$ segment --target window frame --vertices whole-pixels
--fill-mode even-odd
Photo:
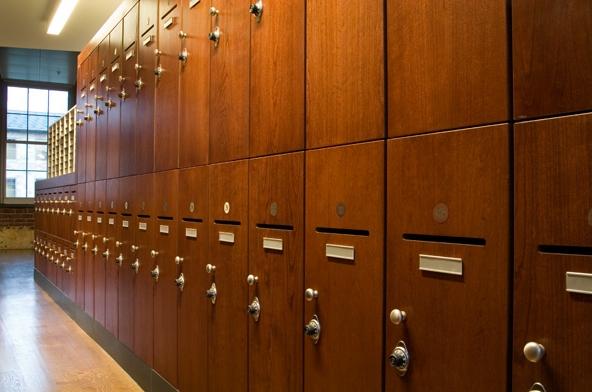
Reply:
[[[21,205],[26,206],[34,204],[34,197],[28,198],[6,197],[6,179],[7,135],[7,91],[8,87],[15,87],[64,91],[68,91],[68,107],[74,106],[75,100],[75,86],[66,84],[26,81],[5,79],[0,81],[0,158],[0,188],[0,204],[15,206]],[[27,141],[18,141],[10,142],[16,144],[47,145],[48,141],[43,142],[37,141],[29,141],[27,137]],[[25,170],[20,170],[27,172],[26,167]]]

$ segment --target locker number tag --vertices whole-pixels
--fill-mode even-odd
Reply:
[[[197,238],[197,229],[193,228],[186,228],[185,231],[185,236],[188,238]]]
[[[145,222],[139,222],[139,230],[146,231],[147,229],[147,223]]]
[[[102,217],[97,217],[96,220],[97,223],[102,223]]]
[[[78,221],[82,221],[83,220],[82,215],[78,215]]]
[[[87,216],[87,222],[92,222],[92,217],[91,216]]]
[[[160,225],[159,228],[159,232],[162,234],[169,234],[169,226],[167,225]]]
[[[129,221],[125,220],[123,220],[122,223],[122,227],[127,228],[129,227]]]
[[[115,220],[113,219],[115,218],[109,218],[108,223],[110,225],[114,225]]]

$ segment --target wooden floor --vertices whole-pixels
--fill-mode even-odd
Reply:
[[[29,391],[33,392],[58,391],[141,391],[141,389],[122,368],[70,319],[52,299],[33,282],[33,254],[29,251],[1,251],[0,256],[0,392]]]

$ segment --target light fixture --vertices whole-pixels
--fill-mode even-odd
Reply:
[[[46,34],[55,35],[59,35],[61,32],[65,24],[69,18],[79,0],[61,0],[59,5],[51,21],[48,29]]]

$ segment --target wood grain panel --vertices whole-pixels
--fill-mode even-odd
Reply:
[[[566,271],[592,274],[590,248],[592,241],[592,115],[586,114],[523,123],[515,125],[515,233],[513,386],[514,390],[527,389],[535,381],[540,381],[549,390],[573,391],[586,389],[592,369],[587,359],[592,355],[592,341],[588,331],[592,325],[590,314],[592,299],[589,295],[566,292]],[[531,341],[543,344],[546,353],[539,363],[528,362],[523,355],[523,345]],[[539,249],[540,245],[558,246],[556,249]],[[585,248],[568,248],[578,246]]]
[[[589,54],[592,43],[592,3],[585,0],[571,0],[567,1],[553,0],[526,0],[524,1],[512,1],[512,22],[514,97],[514,118],[520,119],[592,109],[592,58]]]
[[[85,150],[83,155],[86,157],[85,168],[86,169],[85,176],[85,180],[89,182],[95,180],[96,154],[96,116],[93,111],[96,108],[94,96],[97,90],[97,82],[93,79],[90,80],[87,92],[87,104],[86,102],[87,111],[85,145]]]
[[[216,267],[215,272],[209,276],[208,289],[211,283],[216,283],[218,294],[215,305],[209,302],[208,317],[208,391],[244,391],[248,390],[247,349],[247,315],[245,309],[248,302],[246,281],[248,256],[248,162],[244,160],[230,163],[209,166],[209,203],[210,209],[209,262]],[[230,233],[234,234],[234,243],[226,243],[219,241],[220,232]],[[226,202],[229,207],[226,214],[224,206]],[[227,377],[231,372],[233,377]]]
[[[98,76],[96,82],[96,91],[94,95],[95,100],[94,103],[95,106],[93,111],[96,125],[95,130],[96,145],[95,146],[95,180],[103,180],[107,178],[107,174],[108,124],[108,113],[104,104],[108,97],[109,84],[110,74],[108,69],[104,69]]]
[[[256,323],[252,318],[249,323],[249,391],[302,391],[303,336],[302,331],[303,321],[304,237],[304,153],[294,153],[279,156],[254,159],[249,162],[249,273],[258,277],[258,284],[249,289],[249,302],[256,296],[261,304],[261,315]],[[281,239],[283,248],[280,252],[263,248],[263,239],[267,238]]]
[[[105,314],[106,308],[106,263],[102,253],[105,251],[105,245],[102,238],[106,236],[107,224],[106,217],[104,213],[106,209],[106,181],[95,181],[95,203],[94,226],[94,237],[90,238],[92,243],[91,254],[93,258],[94,277],[94,319],[105,327],[106,318]],[[92,251],[96,247],[96,252]]]
[[[134,84],[136,80],[136,74],[135,65],[138,58],[138,45],[133,42],[125,52],[121,60],[123,81],[121,85],[121,91],[126,94],[126,99],[120,101],[120,122],[119,145],[119,174],[122,176],[128,176],[136,173],[136,133],[139,132],[137,128],[137,117],[138,93]]]
[[[504,121],[509,118],[508,66],[506,0],[489,0],[469,3],[428,0],[387,2],[387,17],[390,22],[387,27],[389,127],[390,137]]]
[[[105,215],[106,233],[104,237],[108,240],[104,245],[104,252],[108,250],[108,254],[103,256],[106,266],[106,282],[105,311],[105,328],[109,331],[116,337],[118,336],[118,287],[120,266],[116,263],[117,251],[119,247],[116,247],[116,241],[120,241],[120,223],[117,217],[117,209],[119,197],[119,191],[120,183],[119,179],[111,179],[106,182],[106,201],[108,213]]]
[[[97,76],[105,70],[109,65],[111,61],[109,42],[109,35],[106,35],[101,41],[97,47],[98,48],[94,51],[97,52],[97,74],[94,76]]]
[[[88,111],[86,107],[87,99],[87,91],[85,86],[80,89],[77,94],[76,133],[75,167],[76,173],[76,179],[78,183],[84,183],[86,180],[86,135],[87,121],[84,119]],[[82,67],[78,67],[78,72],[81,72]]]
[[[280,2],[264,3],[263,14],[259,22],[255,16],[251,17],[250,90],[250,139],[249,143],[250,157],[304,149],[305,115],[304,111],[305,97],[305,0],[290,0]]]
[[[154,98],[155,78],[153,72],[156,65],[154,53],[156,38],[156,26],[140,38],[138,53],[138,71],[136,75],[136,82],[140,87],[137,94],[137,105],[135,135],[135,173],[140,174],[151,173],[154,169]],[[140,4],[141,7],[146,0],[143,0]]]
[[[222,34],[217,48],[211,43],[210,106],[210,162],[221,162],[248,157],[249,147],[249,42],[250,17],[248,11],[249,1],[243,0],[212,0],[212,6],[219,10],[219,15],[212,18],[212,31],[218,26]]]
[[[159,3],[158,8],[159,6],[159,16],[162,18],[169,14],[169,12],[179,4],[180,0],[159,0],[158,3]]]
[[[382,335],[384,286],[383,282],[384,258],[384,141],[349,146],[310,151],[306,153],[306,212],[305,287],[319,291],[318,299],[306,303],[304,307],[305,323],[309,322],[314,314],[318,315],[321,326],[321,333],[318,345],[306,336],[304,344],[304,391],[349,390],[382,391]],[[341,260],[326,256],[326,244],[354,247],[354,261]],[[343,234],[342,229],[367,231],[361,235]],[[329,228],[330,232],[323,232],[320,228]]]
[[[123,36],[123,18],[112,30],[109,35],[109,61],[108,65],[116,61],[120,56],[122,52]]]
[[[188,56],[187,61],[181,64],[180,72],[179,101],[179,167],[186,167],[207,164],[209,159],[209,113],[210,91],[210,42],[203,39],[210,32],[211,24],[211,17],[209,13],[209,3],[200,1],[191,8],[188,2],[182,2],[182,29],[187,36],[181,42],[181,50],[186,49]]]
[[[139,5],[135,4],[123,18],[123,43],[122,50],[127,51],[130,47],[132,45],[137,42],[138,38],[138,27],[139,9]]]
[[[91,236],[95,229],[94,224],[94,217],[92,212],[94,207],[94,182],[87,182],[85,192],[85,212],[83,215],[84,227],[84,231],[86,234],[83,239],[84,265],[84,288],[85,292],[84,297],[84,310],[90,317],[94,317],[94,264],[91,250],[93,246],[93,242]]]
[[[509,333],[506,316],[509,308],[509,185],[509,133],[507,125],[501,125],[397,139],[388,142],[387,197],[387,303],[385,314],[387,318],[385,350],[389,355],[401,339],[405,342],[412,358],[408,373],[402,379],[387,360],[385,364],[386,390],[420,391],[435,389],[446,391],[469,390],[478,384],[492,390],[505,390],[508,377],[506,364]],[[419,270],[419,254],[462,259],[462,276],[455,276]],[[394,325],[387,319],[392,308],[407,312],[407,319],[400,325]],[[446,353],[447,361],[434,355],[434,346]],[[423,235],[428,237],[403,237],[408,234]]]
[[[139,35],[141,36],[145,34],[148,30],[155,26],[158,20],[158,0],[141,0],[139,3]]]
[[[114,178],[119,177],[120,159],[120,144],[121,122],[121,100],[119,97],[123,90],[122,81],[122,59],[119,55],[117,59],[107,70],[108,76],[108,88],[106,92],[106,99],[104,103],[104,109],[107,113],[106,139],[106,178]]]
[[[137,224],[134,218],[130,213],[131,205],[131,201],[134,196],[135,190],[135,177],[128,177],[120,179],[119,203],[121,206],[122,212],[116,221],[120,230],[118,239],[121,243],[116,252],[117,256],[121,255],[123,258],[119,272],[118,295],[118,339],[131,350],[133,350],[134,327],[133,323],[134,319],[134,286],[136,278],[136,274],[131,266],[136,257],[135,252],[132,252],[131,246],[136,244],[134,235]]]
[[[160,54],[157,58],[156,70],[162,69],[160,76],[156,76],[155,95],[155,101],[154,134],[156,150],[155,157],[155,171],[160,171],[178,168],[179,131],[179,62],[178,57],[180,45],[179,35],[180,27],[180,11],[175,9],[158,22],[158,49]]]
[[[306,74],[307,102],[306,117],[307,121],[306,146],[310,148],[382,138],[385,134],[384,81],[384,3],[378,0],[358,0],[346,2],[338,0],[319,1],[307,0]]]

